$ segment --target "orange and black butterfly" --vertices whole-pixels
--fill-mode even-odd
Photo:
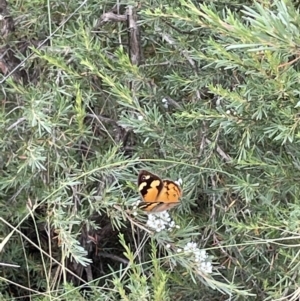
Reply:
[[[180,204],[180,198],[182,195],[182,191],[178,184],[170,180],[163,180],[156,175],[144,170],[139,172],[138,181],[138,188],[143,200],[139,207],[143,210],[150,213],[161,212],[172,208]]]

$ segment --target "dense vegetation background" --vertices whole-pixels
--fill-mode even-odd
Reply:
[[[0,52],[1,89],[0,132],[0,300],[219,300],[299,300],[300,157],[300,92],[299,88],[300,16],[296,1],[198,1],[194,0],[112,1],[8,1],[0,0],[1,47]],[[146,226],[147,216],[131,214],[133,205],[139,198],[136,181],[140,169],[147,169],[165,178],[182,179],[183,196],[181,206],[169,212],[178,227],[168,231],[154,232]],[[199,250],[205,251],[213,265],[212,274],[196,269],[190,254],[181,250],[195,242]]]

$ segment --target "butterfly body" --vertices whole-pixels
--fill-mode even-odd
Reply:
[[[138,188],[143,200],[139,207],[144,211],[153,213],[168,210],[180,204],[180,198],[182,194],[182,191],[178,184],[170,180],[163,180],[156,175],[144,170],[139,172],[138,181]]]

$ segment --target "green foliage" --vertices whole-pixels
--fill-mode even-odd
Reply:
[[[23,82],[2,76],[0,123],[0,230],[1,300],[25,298],[29,293],[35,301],[51,298],[77,300],[220,300],[225,296],[234,300],[296,300],[298,296],[300,175],[299,170],[299,78],[298,47],[300,43],[299,10],[292,1],[221,1],[157,0],[145,2],[121,2],[118,12],[125,15],[127,5],[137,7],[143,57],[139,66],[132,64],[128,54],[129,36],[126,22],[99,22],[100,15],[111,10],[115,2],[89,1],[81,5],[74,1],[52,3],[45,6],[38,1],[25,3],[28,14],[22,16],[14,37],[21,41],[24,36],[31,39],[51,37],[50,43],[39,48],[27,50],[34,55],[22,60],[31,81]],[[131,214],[134,203],[139,199],[136,184],[137,172],[144,167],[166,178],[183,179],[183,197],[181,206],[171,212],[179,228],[155,233],[147,228],[145,217]],[[214,263],[213,274],[199,272],[191,257],[182,251],[191,240],[197,242],[200,249],[204,249]],[[14,17],[22,15],[23,7],[9,7]]]

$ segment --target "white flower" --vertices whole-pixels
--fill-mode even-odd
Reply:
[[[165,98],[162,99],[163,106],[167,109],[168,107],[168,100]]]
[[[137,119],[140,121],[141,121],[145,118],[141,115],[138,115]]]
[[[148,215],[148,220],[146,224],[149,228],[153,229],[157,232],[159,232],[165,229],[169,230],[175,227],[176,226],[174,220],[173,222],[168,212],[166,211],[162,211],[164,212],[160,212],[151,214]]]
[[[170,221],[169,227],[172,228],[176,227],[175,226],[175,222],[174,221]]]
[[[183,182],[181,178],[180,178],[176,181],[174,182],[179,185],[180,186],[181,186]]]
[[[198,248],[196,243],[194,242],[188,242],[184,248],[184,252],[187,253],[191,254],[192,256],[189,257],[194,265],[195,263],[196,268],[199,272],[212,273],[212,265],[210,260],[205,250],[201,249]]]
[[[212,273],[212,266],[211,262],[207,261],[208,262],[201,262],[199,266],[199,270],[205,271],[203,272],[210,274],[208,273]]]
[[[132,206],[133,206],[133,211],[136,211],[141,201],[139,200],[135,202],[134,202]]]
[[[195,252],[197,249],[197,244],[193,242],[189,242],[184,248],[184,251],[187,252]]]

